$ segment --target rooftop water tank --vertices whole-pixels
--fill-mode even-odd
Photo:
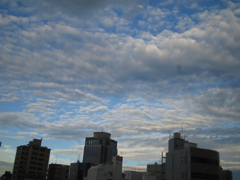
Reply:
[[[181,139],[181,134],[177,132],[174,133],[174,138]]]

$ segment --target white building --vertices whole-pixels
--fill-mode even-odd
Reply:
[[[169,140],[169,150],[166,156],[166,180],[196,180],[200,179],[209,180],[219,180],[220,178],[219,154],[217,151],[206,149],[198,148],[196,143],[189,142],[182,138],[180,133],[174,133],[174,137]]]
[[[112,163],[101,164],[96,166],[92,166],[88,171],[88,175],[87,180],[122,180],[122,162],[123,158],[120,156],[116,156],[112,158]]]

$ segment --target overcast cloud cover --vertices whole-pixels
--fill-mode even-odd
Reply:
[[[92,136],[94,132],[103,130],[112,134],[112,138],[118,141],[119,152],[124,158],[124,167],[130,169],[134,166],[138,168],[145,167],[149,163],[159,161],[162,152],[167,152],[169,133],[184,130],[187,140],[198,143],[199,147],[214,149],[220,152],[221,166],[234,172],[235,180],[240,173],[240,37],[240,3],[236,0],[194,0],[168,0],[164,1],[142,0],[67,0],[0,0],[0,140],[2,144],[0,151],[0,160],[5,162],[2,166],[6,167],[6,161],[13,164],[16,147],[27,143],[34,138],[43,138],[42,146],[47,146],[52,149],[50,163],[59,163],[68,164],[82,158],[85,137]]]

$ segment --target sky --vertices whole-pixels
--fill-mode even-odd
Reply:
[[[46,146],[51,149],[50,163],[69,164],[78,160],[82,160],[85,138],[93,136],[93,132],[103,131],[111,133],[111,138],[118,142],[118,153],[124,157],[123,165],[125,169],[141,169],[152,163],[159,162],[162,154],[168,152],[168,145],[169,135],[175,132],[183,132],[187,140],[198,144],[198,147],[216,150],[220,153],[221,166],[232,171],[235,179],[240,175],[240,15],[240,2],[236,0],[130,0],[41,0],[0,0],[0,140],[2,144],[0,151],[0,169],[13,170],[5,165],[11,165],[14,161],[17,146],[26,144],[34,138],[42,138],[42,146]]]

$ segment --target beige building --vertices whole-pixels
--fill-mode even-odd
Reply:
[[[116,156],[112,158],[112,163],[101,164],[96,166],[92,166],[88,171],[88,173],[87,180],[122,180],[122,164],[123,158],[120,156]]]
[[[33,180],[31,179],[38,180],[45,180],[46,178],[47,171],[50,153],[50,149],[41,146],[42,139],[33,139],[33,141],[30,141],[28,145],[22,145],[17,147],[17,148],[14,165],[13,170],[12,180]]]

